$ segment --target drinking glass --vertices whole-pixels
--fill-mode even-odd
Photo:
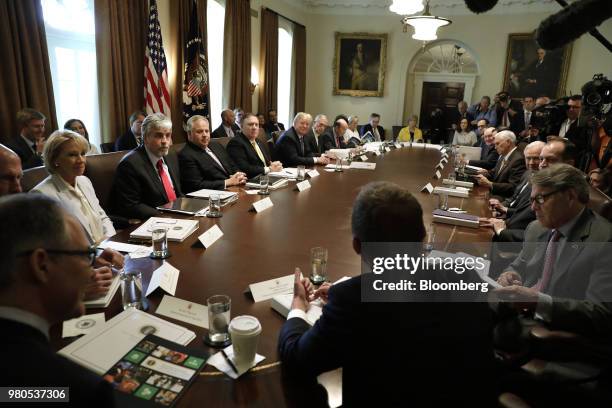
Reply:
[[[321,247],[315,247],[311,249],[311,273],[310,278],[311,282],[315,285],[319,285],[323,283],[327,280],[326,275],[326,270],[328,255],[328,249]]]
[[[435,243],[436,239],[436,233],[435,226],[432,222],[427,228],[427,232],[426,230],[427,235],[425,241],[423,245],[423,249],[426,256],[430,256],[429,255],[434,248]]]
[[[155,222],[152,227],[152,246],[153,250],[150,257],[156,259],[164,259],[169,257],[168,244],[167,236],[168,226],[166,223],[160,222]]]
[[[143,309],[142,304],[142,279],[141,272],[135,270],[128,271],[122,270],[120,275],[123,311],[132,308],[139,309]]]
[[[305,180],[305,174],[306,174],[304,165],[300,165],[298,166],[297,167],[297,176],[296,178],[298,182]]]
[[[232,343],[228,330],[228,326],[230,321],[231,301],[230,297],[225,295],[215,295],[207,298],[208,316],[208,321],[209,329],[208,334],[204,337],[204,341],[209,345],[215,347],[224,347]]]
[[[266,175],[262,174],[259,179],[260,183],[260,189],[258,192],[259,195],[269,195],[269,177]]]
[[[335,172],[341,172],[343,171],[342,166],[342,160],[341,158],[337,158],[335,164]]]
[[[207,217],[212,218],[217,218],[222,217],[221,207],[221,203],[219,194],[211,194],[209,197],[209,209],[206,215]]]

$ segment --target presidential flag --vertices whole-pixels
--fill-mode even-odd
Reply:
[[[193,0],[190,16],[189,32],[185,46],[184,53],[185,59],[183,97],[183,121],[185,125],[189,118],[195,115],[202,115],[210,120],[209,99],[209,88],[208,65],[206,57],[206,48],[200,31],[197,8],[197,1]]]
[[[147,45],[145,51],[145,86],[144,90],[145,102],[145,109],[148,114],[160,112],[170,117],[170,100],[167,73],[167,67],[166,58],[164,50],[160,25],[158,18],[158,12],[156,0],[150,0],[149,21],[147,40]]]

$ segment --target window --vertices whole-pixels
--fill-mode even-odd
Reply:
[[[223,109],[223,64],[225,5],[224,0],[209,0],[207,3],[207,31],[208,35],[207,44],[209,77],[210,103],[211,131],[221,124],[220,114]]]
[[[100,134],[98,102],[98,88],[95,39],[94,0],[41,0],[43,12],[56,108],[56,113],[60,128],[68,119],[77,118],[83,121],[87,128],[92,144],[100,145]]]
[[[278,121],[285,124],[287,127],[291,126],[294,107],[293,100],[294,82],[293,84],[294,73],[293,36],[292,23],[284,19],[279,16],[278,54],[278,70],[277,111]]]

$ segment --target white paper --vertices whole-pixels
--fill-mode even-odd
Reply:
[[[375,150],[373,151],[376,156],[380,156],[382,154],[379,150]]]
[[[332,169],[325,168],[324,171],[327,172],[336,172],[334,171],[336,170]]]
[[[253,203],[253,207],[256,212],[259,213],[273,206],[273,202],[271,201],[270,197],[267,197],[263,199]]]
[[[446,153],[447,149],[446,151],[446,148],[443,147],[440,149],[441,153]]]
[[[211,245],[223,236],[223,233],[219,226],[215,224],[210,228],[198,237],[199,240],[205,248],[209,248]]]
[[[96,330],[104,324],[105,320],[105,313],[97,313],[95,314],[85,315],[74,319],[68,320],[63,322],[62,338],[72,337],[89,333]]]
[[[107,371],[134,346],[148,334],[154,334],[167,340],[186,345],[196,337],[194,332],[185,328],[136,309],[129,309],[114,317],[99,328],[73,342],[59,351],[59,353],[102,376]]]
[[[165,294],[155,313],[207,329],[209,328],[208,319],[208,310],[207,306],[174,297]]]
[[[258,302],[266,300],[280,294],[293,293],[293,288],[295,277],[294,273],[280,278],[271,279],[266,281],[250,284],[249,287],[255,302]]]
[[[197,191],[186,194],[191,197],[203,198],[208,199],[211,194],[216,194],[219,196],[220,200],[224,200],[228,199],[237,195],[237,193],[228,191],[208,189],[202,189]]]
[[[223,372],[233,379],[236,379],[250,369],[258,364],[266,358],[262,355],[256,354],[255,360],[249,365],[248,363],[240,365],[237,365],[234,358],[233,346],[231,345],[224,349],[224,350],[229,359],[231,359],[235,367],[239,370],[237,374],[232,367],[228,364],[221,352],[216,353],[207,360],[207,364],[212,366]]]
[[[145,246],[113,241],[107,241],[104,241],[98,245],[98,248],[105,249],[112,249],[120,252],[132,254],[133,253],[147,252],[147,256],[152,250],[152,248]]]
[[[258,194],[258,190],[256,189],[252,189],[248,190],[245,190],[246,194],[251,195],[256,195]]]
[[[376,163],[372,163],[356,162],[351,162],[350,168],[358,169],[375,170],[376,166]]]
[[[325,169],[331,169],[335,171],[336,167],[336,164],[334,163],[330,163],[325,166]],[[341,169],[345,170],[349,168],[350,167],[346,164],[342,164],[341,167]]]
[[[427,183],[420,191],[422,192],[427,191],[430,195],[433,192],[434,188],[432,184],[431,183]]]
[[[150,295],[157,287],[161,288],[169,294],[174,295],[175,293],[179,275],[179,270],[171,265],[165,260],[162,265],[154,271],[152,275],[146,292],[145,297]]]
[[[310,178],[314,178],[320,175],[320,173],[315,169],[314,169],[306,172],[306,173]]]
[[[199,228],[199,221],[195,220],[155,217],[151,217],[144,223],[130,234],[130,238],[145,239],[151,239],[153,226],[160,224],[165,225],[167,229],[167,239],[170,241],[177,241],[181,242],[196,230]]]
[[[388,147],[385,147],[384,151],[385,149],[385,153],[386,151],[387,153],[391,151],[392,150]]]
[[[441,178],[441,174],[439,170],[437,172],[436,170],[435,177],[436,179],[440,179]]]
[[[297,183],[296,186],[299,192],[301,192],[303,191],[311,188],[311,185],[309,181],[308,180],[304,180],[304,181]]]
[[[268,175],[270,176],[287,178],[292,179],[296,179],[297,177],[297,168],[293,168],[287,167],[289,168],[283,168],[283,170],[278,172],[269,172]]]
[[[361,160],[361,161],[366,162],[368,159],[367,155],[364,154],[364,155],[359,156]]]
[[[401,143],[397,142],[395,143],[395,147],[399,149],[403,147]]]

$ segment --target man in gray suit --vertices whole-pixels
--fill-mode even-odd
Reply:
[[[532,178],[531,205],[538,218],[527,227],[522,251],[508,269],[499,276],[498,281],[503,287],[495,292],[501,299],[509,301],[516,308],[524,312],[535,313],[534,317],[553,329],[571,331],[591,337],[597,337],[612,334],[612,257],[612,224],[586,207],[589,200],[589,187],[582,172],[568,164],[556,164],[535,173]]]

